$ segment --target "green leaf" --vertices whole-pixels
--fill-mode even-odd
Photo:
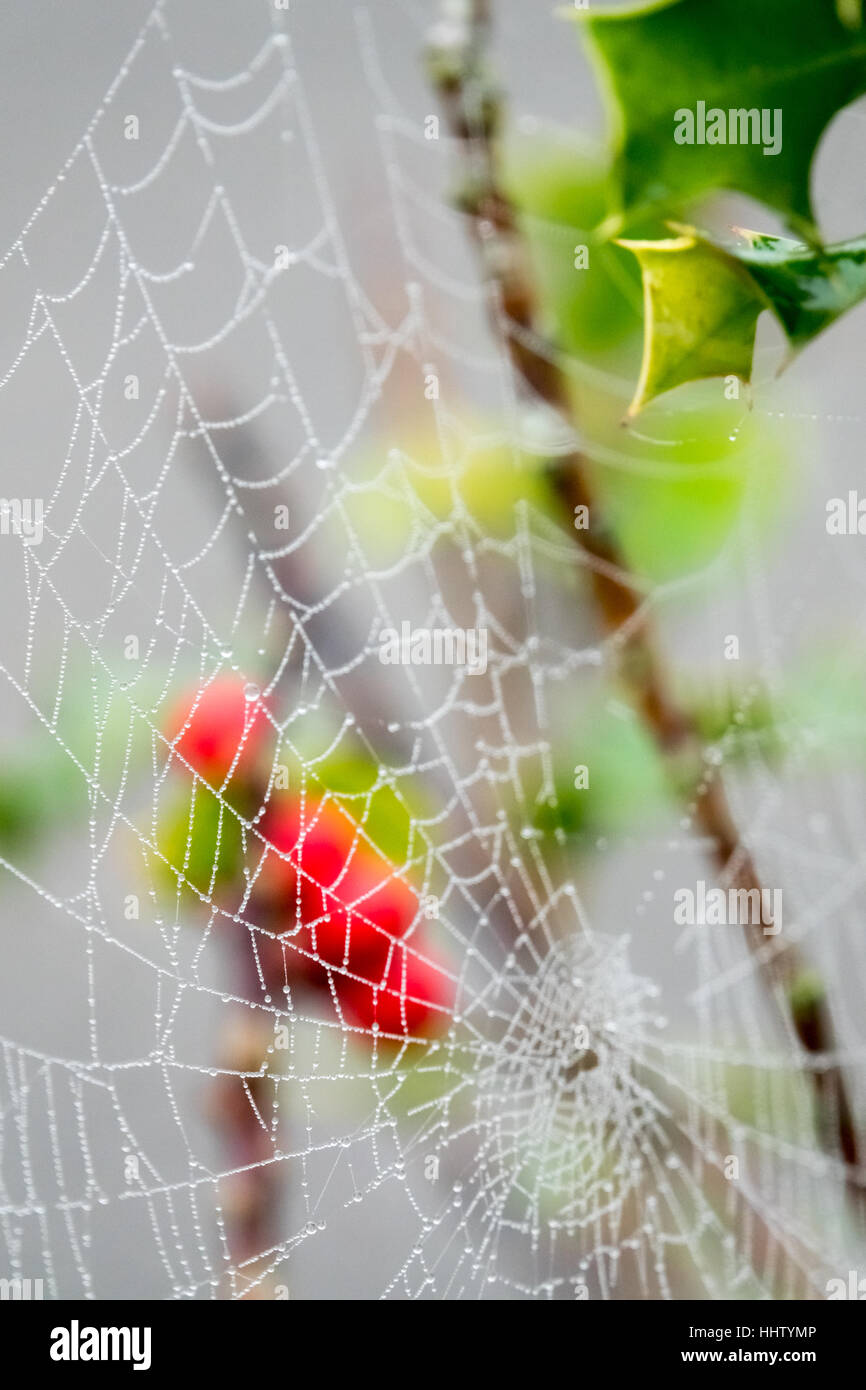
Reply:
[[[766,303],[758,288],[736,259],[694,235],[683,235],[674,239],[655,242],[621,242],[637,256],[643,276],[645,300],[645,349],[640,379],[628,414],[633,415],[655,397],[686,382],[731,374],[748,381],[751,375],[756,323]]]
[[[866,297],[866,236],[822,249],[811,248],[790,240],[741,230],[740,234],[748,243],[747,249],[733,252],[778,317],[792,346],[798,348],[804,346],[842,315]]]
[[[819,250],[788,239],[740,230],[743,246],[724,249],[691,229],[681,228],[682,235],[666,241],[622,241],[638,258],[643,277],[645,300],[644,356],[640,380],[628,414],[634,415],[653,398],[685,382],[729,374],[750,381],[757,319],[767,307],[778,319],[794,352],[802,348],[866,296],[866,237]]]
[[[661,0],[657,3],[619,11],[574,16],[581,19],[612,103],[616,134],[618,195],[622,213],[629,216],[678,203],[718,188],[747,193],[781,212],[793,225],[814,223],[808,181],[820,136],[836,113],[866,90],[866,34],[852,5],[826,0]],[[697,111],[701,101],[707,110],[781,112],[781,147],[777,155],[765,154],[762,143],[676,144],[677,112]]]

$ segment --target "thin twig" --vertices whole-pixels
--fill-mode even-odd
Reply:
[[[273,1080],[267,1072],[269,1047],[273,1039],[273,1029],[246,1009],[237,1012],[223,1039],[222,1071],[211,1099],[212,1122],[220,1137],[228,1168],[221,1185],[220,1201],[226,1224],[232,1275],[243,1284],[236,1291],[238,1297],[266,1298],[273,1295],[266,1277],[267,1251],[276,1245],[277,1217],[282,1198],[280,1165],[275,1161],[274,1137],[265,1126],[272,1109]]]
[[[463,199],[489,284],[496,290],[496,323],[517,374],[536,397],[567,419],[574,407],[567,380],[552,354],[545,351],[532,272],[515,211],[497,173],[496,140],[503,104],[485,69],[491,22],[489,0],[464,0],[461,15],[452,4],[450,18],[434,32],[429,53],[431,74],[466,165],[467,189]],[[764,931],[772,927],[754,860],[741,843],[721,780],[694,776],[690,812],[693,822],[713,842],[713,859],[721,880],[734,889],[760,893],[761,922],[746,928],[747,942],[757,961],[759,972],[785,1023],[812,1060],[811,1075],[817,1103],[820,1138],[825,1147],[838,1150],[846,1166],[848,1189],[860,1208],[864,1192],[858,1136],[844,1075],[837,1059],[835,1030],[825,993],[820,987],[801,988],[802,981],[817,981],[796,946]],[[678,705],[659,661],[643,596],[614,537],[603,525],[585,456],[576,449],[555,460],[554,483],[570,520],[579,506],[588,508],[589,528],[576,533],[603,623],[620,648],[620,674],[653,740],[670,764],[700,767],[702,743],[690,715]]]

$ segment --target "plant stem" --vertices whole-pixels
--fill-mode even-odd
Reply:
[[[229,951],[229,968],[239,999],[224,1027],[221,1043],[220,1074],[211,1097],[211,1122],[219,1136],[227,1167],[221,1186],[220,1201],[226,1220],[233,1297],[263,1299],[274,1296],[268,1273],[268,1253],[278,1245],[279,1213],[282,1198],[283,1168],[276,1160],[278,1141],[275,1129],[275,1082],[271,1067],[274,1039],[274,1014],[253,1006],[261,994],[262,984],[276,998],[282,989],[282,954],[274,938],[265,937],[257,950],[247,929],[231,918],[224,923],[223,936]]]
[[[247,1287],[238,1297],[267,1298],[270,1292],[264,1278],[268,1250],[275,1244],[276,1217],[281,1196],[278,1165],[274,1161],[274,1140],[265,1123],[272,1104],[267,1093],[274,1086],[266,1071],[267,1049],[274,1036],[266,1018],[261,1020],[248,1009],[240,1010],[226,1031],[222,1046],[222,1072],[212,1098],[212,1122],[219,1133],[228,1168],[219,1197],[226,1217],[232,1273],[236,1279],[246,1281]]]
[[[538,301],[529,260],[514,210],[498,176],[495,142],[503,105],[485,69],[492,16],[488,0],[466,0],[434,34],[429,57],[431,74],[466,165],[468,192],[463,199],[489,284],[495,289],[494,321],[517,375],[535,395],[565,419],[574,412],[568,381],[539,331]],[[702,744],[690,716],[677,704],[658,656],[642,594],[613,535],[602,524],[585,456],[576,449],[555,461],[554,483],[583,556],[602,621],[619,649],[621,676],[649,732],[669,763],[700,767]],[[864,1190],[859,1141],[845,1079],[836,1055],[835,1029],[826,996],[795,945],[764,933],[770,927],[761,893],[761,922],[745,929],[760,974],[786,1025],[810,1059],[821,1143],[842,1155],[849,1192],[861,1212]],[[740,841],[724,788],[719,778],[693,776],[689,818],[713,842],[713,859],[722,882],[732,889],[760,892],[761,884],[754,861]],[[571,524],[577,507],[588,508],[589,529],[577,533]],[[798,987],[804,978],[814,982],[811,990]]]

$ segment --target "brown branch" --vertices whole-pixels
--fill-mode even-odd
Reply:
[[[234,960],[232,974],[243,994],[248,994],[251,1002],[234,1005],[234,1014],[225,1029],[221,1047],[221,1070],[210,1099],[211,1122],[219,1135],[228,1167],[221,1184],[220,1200],[226,1223],[232,1276],[243,1285],[232,1293],[243,1299],[266,1299],[273,1296],[266,1253],[277,1244],[278,1215],[282,1197],[282,1171],[275,1159],[275,1137],[269,1124],[273,1114],[274,1079],[270,1069],[270,1053],[273,1049],[274,1025],[272,1013],[253,1009],[252,1002],[261,991],[253,944],[239,925],[232,921],[230,943]],[[275,960],[268,956],[265,962],[265,984],[275,993],[283,985]]]
[[[496,290],[494,317],[517,375],[534,395],[566,419],[573,409],[567,378],[543,343],[534,278],[513,207],[499,180],[495,144],[503,104],[485,68],[491,20],[489,0],[465,0],[462,16],[453,17],[434,32],[429,53],[430,72],[466,165],[467,189],[463,199],[489,284]],[[587,507],[590,527],[576,535],[602,620],[620,648],[620,671],[631,698],[662,754],[678,765],[700,767],[701,741],[692,720],[676,701],[659,660],[642,595],[612,534],[603,526],[586,459],[577,448],[556,460],[553,482],[571,521],[577,507]],[[860,1208],[864,1192],[858,1137],[843,1071],[837,1060],[835,1030],[826,997],[795,945],[764,933],[770,926],[761,894],[761,922],[746,928],[748,945],[786,1026],[809,1057],[822,1144],[840,1153],[846,1166],[848,1189]],[[695,825],[713,842],[713,858],[721,880],[736,890],[760,891],[761,883],[752,857],[741,844],[721,781],[693,776],[690,813]]]
[[[238,1297],[262,1299],[273,1295],[265,1274],[268,1266],[267,1251],[276,1244],[277,1215],[281,1199],[280,1170],[274,1159],[274,1142],[265,1125],[272,1108],[273,1080],[267,1075],[268,1049],[274,1039],[268,1016],[261,1017],[247,1008],[238,1010],[223,1039],[220,1077],[211,1098],[212,1123],[219,1136],[229,1169],[221,1182],[220,1203],[226,1222],[232,1273],[244,1286],[235,1291]]]

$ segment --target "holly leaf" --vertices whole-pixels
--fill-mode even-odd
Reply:
[[[642,271],[645,303],[644,352],[641,375],[628,415],[634,415],[655,397],[683,383],[718,376],[734,376],[750,381],[757,319],[765,308],[771,310],[781,324],[793,353],[803,348],[845,312],[866,297],[866,237],[821,249],[787,239],[740,230],[741,246],[725,249],[690,228],[679,228],[680,236],[665,241],[621,241],[637,257]]]
[[[643,215],[720,188],[747,193],[781,212],[801,232],[814,224],[809,187],[811,165],[820,138],[835,114],[866,90],[866,30],[862,26],[862,11],[847,0],[659,0],[655,3],[617,12],[578,13],[612,104],[616,135],[616,169],[621,216]],[[694,113],[693,143],[676,143],[690,133],[684,112]],[[756,111],[758,127],[742,116]],[[723,123],[710,118],[716,110],[725,114]],[[768,112],[766,129],[761,129],[761,112]],[[732,124],[728,113],[741,113]],[[774,119],[780,139],[773,139]]]
[[[757,287],[736,259],[695,235],[687,234],[669,240],[649,242],[620,242],[634,253],[641,267],[645,298],[644,353],[640,378],[628,414],[634,415],[654,398],[686,382],[730,374],[750,381],[757,320],[766,304]]]
[[[742,230],[738,233],[749,245],[735,254],[781,322],[789,341],[794,349],[803,347],[866,296],[866,236],[823,249],[809,247],[783,238]]]

